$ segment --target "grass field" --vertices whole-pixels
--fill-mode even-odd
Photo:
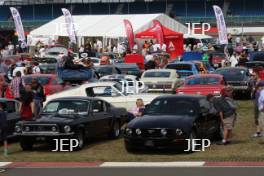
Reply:
[[[0,161],[10,161],[31,162],[37,161],[41,162],[48,161],[79,162],[114,161],[159,161],[204,161],[202,160],[211,161],[264,161],[264,145],[258,144],[261,139],[252,139],[251,136],[255,131],[253,116],[254,116],[253,109],[253,103],[249,101],[239,101],[240,108],[239,109],[239,118],[236,125],[232,144],[225,146],[212,145],[211,147],[204,152],[198,152],[189,154],[183,153],[168,152],[160,151],[142,152],[134,154],[127,153],[124,147],[122,138],[120,139],[111,141],[104,138],[97,139],[88,143],[82,151],[69,153],[58,153],[50,152],[50,149],[44,146],[37,147],[33,152],[23,152],[20,148],[18,144],[14,143],[10,145],[8,158],[2,155],[3,147],[0,148]]]

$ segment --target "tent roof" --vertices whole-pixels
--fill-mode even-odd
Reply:
[[[123,22],[124,19],[128,19],[131,23],[133,27],[134,33],[137,33],[143,31],[148,28],[152,26],[152,21],[156,20],[160,21],[162,25],[179,32],[186,33],[187,31],[187,27],[164,14],[136,14],[132,15],[81,15],[73,16],[73,20],[75,24],[77,32],[77,36],[103,37],[111,37],[115,38],[120,37],[126,37],[125,28]],[[31,37],[44,36],[68,36],[65,27],[65,21],[63,16],[62,16],[30,32]]]
[[[155,27],[152,27],[144,31],[140,32],[136,34],[136,38],[155,38],[156,36]],[[162,27],[163,33],[165,38],[177,38],[181,36],[183,36],[183,34],[178,32],[176,32],[162,25]]]

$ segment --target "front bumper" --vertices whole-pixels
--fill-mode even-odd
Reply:
[[[130,137],[132,138],[125,137],[124,141],[125,141],[126,146],[128,146],[134,149],[143,149],[147,148],[160,149],[187,149],[187,141],[183,138],[144,138],[140,138]]]
[[[41,132],[25,132],[21,133],[14,133],[15,136],[24,137],[24,136],[27,137],[31,137],[29,136],[36,137],[70,137],[74,135],[75,134],[74,132],[68,133],[57,133]]]

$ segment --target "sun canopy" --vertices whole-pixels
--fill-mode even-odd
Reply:
[[[122,37],[126,37],[125,26],[124,28],[123,20],[126,19],[130,21],[133,27],[134,33],[141,32],[151,27],[153,20],[157,20],[163,25],[167,28],[183,33],[187,33],[188,30],[187,27],[166,15],[164,14],[133,14],[129,15],[76,15],[78,16],[73,15],[73,20],[75,24],[77,32],[76,33],[78,37],[104,37],[113,38]],[[65,20],[63,16],[62,16],[30,32],[30,36],[34,37],[43,36],[48,36],[52,37],[57,36],[68,36],[65,26]]]
[[[152,38],[152,39],[156,37],[156,35],[155,28],[153,27],[150,28],[142,32],[136,34],[136,38],[146,39],[148,38]],[[162,26],[163,34],[165,39],[168,38],[176,38],[183,37],[183,34],[178,32],[176,32],[164,26]]]

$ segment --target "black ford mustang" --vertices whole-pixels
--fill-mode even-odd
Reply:
[[[44,141],[51,142],[55,139],[77,139],[79,144],[77,149],[81,149],[84,145],[85,139],[89,137],[94,137],[103,134],[109,134],[109,137],[114,138],[119,137],[120,133],[120,129],[123,124],[127,121],[127,111],[123,108],[118,108],[114,107],[110,104],[100,99],[95,98],[77,97],[68,97],[64,98],[60,98],[52,100],[44,107],[43,111],[40,116],[37,120],[29,121],[22,121],[17,123],[15,129],[15,134],[20,137],[20,144],[23,150],[31,150],[35,142]]]
[[[220,119],[216,112],[212,108],[204,96],[188,95],[171,95],[167,96],[162,96],[154,99],[146,109],[142,118],[136,118],[129,123],[125,131],[125,146],[128,152],[136,149],[149,148],[175,148],[186,149],[186,139],[207,139],[212,137],[221,138],[222,136],[222,129],[220,123]]]

